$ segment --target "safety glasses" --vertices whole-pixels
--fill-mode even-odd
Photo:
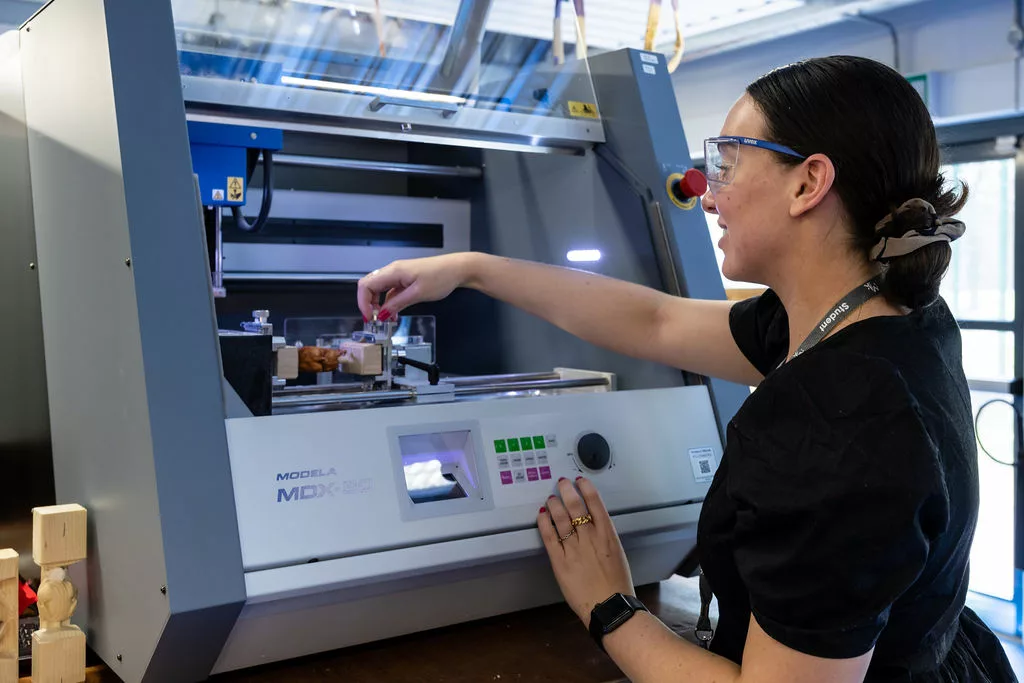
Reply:
[[[783,145],[759,139],[737,136],[723,136],[705,139],[705,174],[712,192],[716,191],[732,182],[738,166],[742,147],[755,147],[772,151],[802,159],[806,157]]]

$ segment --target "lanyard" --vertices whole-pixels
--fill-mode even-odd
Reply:
[[[812,331],[798,348],[791,358],[795,358],[809,350],[827,336],[830,330],[845,319],[856,309],[880,293],[880,284],[881,276],[876,276],[856,288],[843,297]],[[713,593],[709,582],[701,570],[699,579],[700,583],[701,611],[695,631],[700,645],[708,650],[714,634],[708,615]]]
[[[796,358],[810,349],[827,336],[831,329],[844,320],[856,309],[880,293],[880,284],[881,276],[876,276],[866,282],[845,295],[821,321],[800,345],[791,358]]]

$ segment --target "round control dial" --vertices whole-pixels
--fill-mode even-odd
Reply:
[[[580,437],[577,443],[577,457],[581,465],[592,471],[598,471],[607,467],[611,458],[611,449],[606,439],[599,434],[591,432]]]

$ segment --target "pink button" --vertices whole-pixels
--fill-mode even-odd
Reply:
[[[528,481],[538,481],[539,477],[537,468],[528,468],[526,469]]]
[[[549,466],[543,466],[539,468],[540,479],[544,480],[551,479],[551,471]]]
[[[502,485],[509,485],[513,484],[513,476],[511,471],[500,471],[500,477]]]

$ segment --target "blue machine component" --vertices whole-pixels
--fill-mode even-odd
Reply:
[[[255,156],[262,151],[279,151],[283,145],[283,134],[281,130],[237,125],[189,121],[187,125],[194,173],[198,175],[202,204],[211,207],[239,207],[244,206],[251,165],[255,164]]]

